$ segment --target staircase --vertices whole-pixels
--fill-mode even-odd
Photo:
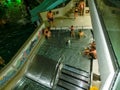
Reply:
[[[57,85],[56,90],[89,90],[90,84],[90,73],[89,73],[85,71],[74,67],[69,65],[64,65],[61,71],[61,76],[60,74],[59,80]]]

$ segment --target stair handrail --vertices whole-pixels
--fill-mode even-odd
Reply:
[[[60,71],[58,71],[60,67],[60,66],[62,63],[61,64],[62,60],[63,55],[62,54],[57,62],[56,67],[55,65],[55,70],[54,70],[52,79],[50,83],[53,88],[54,83],[55,85],[55,79],[56,81],[57,73]]]

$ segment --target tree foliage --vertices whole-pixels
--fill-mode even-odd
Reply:
[[[6,7],[2,5],[0,5],[0,19],[4,17],[6,13]]]

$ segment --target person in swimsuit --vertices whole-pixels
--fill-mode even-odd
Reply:
[[[47,37],[47,39],[51,37],[51,34],[50,27],[47,27],[44,31],[44,35],[46,39]]]
[[[47,13],[47,18],[50,25],[51,27],[53,24],[53,20],[54,22],[53,15],[53,14],[51,10]]]
[[[85,4],[84,0],[81,0],[78,7],[79,7],[80,12],[80,16],[81,14],[83,17],[84,13]]]
[[[86,36],[84,32],[80,30],[79,33],[79,38],[85,37]]]
[[[78,8],[76,6],[74,13],[74,18],[75,20],[78,15]]]
[[[71,32],[71,37],[75,37],[74,27],[73,24],[70,28]]]

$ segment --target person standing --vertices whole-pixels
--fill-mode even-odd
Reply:
[[[75,37],[74,27],[73,24],[70,28],[71,32],[71,37]]]
[[[53,20],[54,22],[53,16],[53,12],[50,10],[47,14],[47,18],[50,25],[51,26],[53,26]]]
[[[78,15],[78,8],[76,6],[74,13],[74,18],[75,20]]]
[[[80,16],[81,14],[83,17],[84,13],[85,4],[84,0],[81,0],[78,7],[79,7],[80,12]]]

